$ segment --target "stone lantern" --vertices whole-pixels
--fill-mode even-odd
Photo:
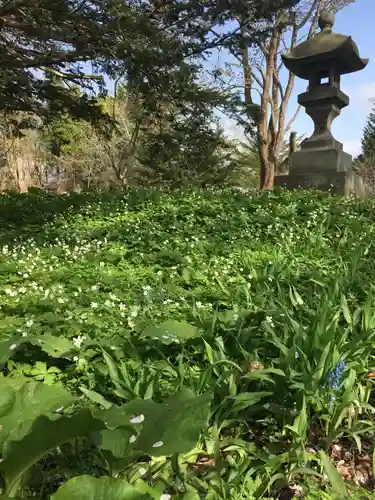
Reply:
[[[298,96],[298,103],[303,106],[314,123],[314,131],[311,137],[304,140],[301,145],[301,149],[291,154],[289,175],[276,177],[275,184],[293,189],[298,187],[325,190],[330,190],[336,194],[345,195],[354,194],[363,195],[363,186],[360,178],[352,171],[352,157],[347,153],[343,151],[343,145],[332,136],[331,129],[332,122],[349,103],[349,98],[340,88],[341,76],[364,69],[368,63],[368,59],[362,59],[359,54],[358,48],[351,37],[334,33],[332,29],[334,22],[334,14],[324,11],[319,16],[320,33],[297,46],[287,53],[282,55],[282,59],[286,68],[298,77],[309,81],[308,90]]]

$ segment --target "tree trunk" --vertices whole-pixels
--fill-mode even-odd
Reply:
[[[261,96],[260,115],[260,119],[257,125],[258,138],[260,162],[260,189],[268,189],[272,188],[274,182],[275,168],[275,163],[270,155],[272,144],[271,138],[273,134],[272,125],[270,130],[270,118],[269,114],[271,101],[271,87],[273,83],[273,78],[275,69],[275,62],[279,41],[278,30],[274,27],[271,37],[267,54],[267,70],[264,76],[264,82],[263,91]]]

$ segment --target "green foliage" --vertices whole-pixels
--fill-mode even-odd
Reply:
[[[240,193],[234,190],[169,190],[129,189],[125,193],[52,196],[36,192],[24,195],[4,194],[0,199],[0,284],[1,302],[0,317],[2,370],[0,408],[3,441],[1,471],[7,497],[60,498],[101,494],[100,481],[113,480],[114,495],[147,494],[154,498],[260,499],[304,489],[307,498],[361,498],[363,491],[340,478],[333,449],[337,445],[356,458],[373,450],[373,384],[367,373],[374,371],[375,317],[371,276],[374,269],[373,222],[375,206],[371,200],[341,199],[320,193],[300,192]]]
[[[135,400],[119,407],[112,405],[106,410],[90,410],[85,407],[69,413],[69,408],[77,401],[67,391],[38,382],[30,382],[15,390],[2,378],[0,425],[2,440],[0,444],[2,455],[0,469],[5,485],[5,496],[14,497],[18,490],[21,479],[27,470],[49,453],[63,444],[77,438],[99,432],[99,448],[111,453],[113,457],[126,458],[135,450],[155,456],[163,456],[190,451],[198,440],[201,429],[207,424],[211,395],[196,396],[186,389],[169,398],[162,404],[156,404],[149,400]],[[109,481],[93,481],[88,478],[80,477],[63,487],[56,498],[64,498],[70,491],[87,496],[93,489],[100,499],[101,491]],[[113,489],[121,499],[128,489],[130,494],[138,491],[119,480],[117,486],[114,480]]]
[[[373,159],[375,156],[375,105],[374,103],[373,108],[368,117],[366,125],[363,132],[362,143],[362,153],[365,158]]]
[[[88,476],[80,476],[69,481],[63,486],[59,490],[56,494],[52,496],[51,500],[105,500],[109,498],[116,500],[152,500],[152,496],[146,493],[142,493],[137,490],[126,482],[110,478],[98,478],[98,479]]]
[[[203,52],[226,41],[236,34],[213,43],[209,38],[213,26],[227,18],[232,5],[223,4],[219,10],[208,2],[202,5],[186,4],[174,1],[162,8],[157,2],[136,5],[132,2],[114,2],[106,0],[98,0],[95,5],[77,0],[62,0],[58,2],[30,0],[9,0],[0,7],[2,36],[6,41],[1,47],[2,73],[1,77],[0,110],[8,112],[22,111],[44,116],[49,107],[45,105],[52,102],[55,114],[67,112],[80,119],[90,119],[95,122],[102,116],[100,107],[92,96],[93,91],[105,92],[103,73],[114,79],[126,75],[130,86],[148,99],[149,109],[157,107],[163,94],[185,103],[189,93],[193,102],[194,86],[185,86],[189,79],[190,66],[186,61],[194,58],[196,62]],[[256,25],[256,21],[272,14],[279,8],[290,3],[283,0],[260,5],[258,0],[254,0],[246,8],[251,15],[250,21]],[[80,86],[89,92],[81,94],[69,91],[72,84]],[[92,74],[85,74],[85,63],[91,63],[93,70]],[[27,14],[24,7],[27,3]]]

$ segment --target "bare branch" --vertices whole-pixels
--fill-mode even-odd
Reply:
[[[265,85],[266,75],[263,69],[259,64],[255,64],[254,66],[259,72],[262,78],[262,81],[260,80],[254,71],[252,71],[252,75],[257,84],[262,88],[264,88]]]
[[[295,113],[287,125],[284,130],[284,135],[288,133],[291,128],[291,127],[298,116],[303,106],[299,105]]]
[[[89,80],[102,81],[103,77],[100,75],[93,75],[77,73],[65,73],[53,68],[44,66],[39,66],[40,69],[46,72],[48,72],[54,75],[67,80],[72,80],[76,81],[81,80]]]
[[[310,8],[302,20],[301,23],[296,26],[299,31],[309,20],[313,14],[314,11],[320,6],[321,0],[314,0]]]

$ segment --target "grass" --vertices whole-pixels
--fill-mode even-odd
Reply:
[[[373,420],[372,379],[367,375],[374,370],[375,316],[373,301],[375,202],[341,199],[314,192],[239,193],[232,190],[189,190],[168,192],[134,189],[121,194],[72,194],[59,197],[36,192],[25,195],[4,194],[0,198],[0,336],[8,353],[3,360],[3,373],[17,385],[33,380],[64,387],[96,404],[127,402],[140,397],[160,402],[187,386],[195,394],[212,394],[209,422],[194,452],[175,458],[132,459],[120,475],[132,483],[147,468],[146,482],[173,498],[260,498],[308,491],[306,498],[345,498],[353,489],[360,499],[372,496],[372,474],[363,481],[364,492],[335,476],[329,456],[337,466],[339,459],[332,451],[338,447],[346,452],[346,466],[355,472],[348,479],[355,479],[356,462],[372,452]],[[35,468],[25,487],[27,492],[46,499],[65,479],[88,471],[95,476],[108,475],[108,462],[85,441],[52,454]],[[120,370],[121,384],[112,373],[111,362]],[[66,356],[66,340],[73,349]]]

